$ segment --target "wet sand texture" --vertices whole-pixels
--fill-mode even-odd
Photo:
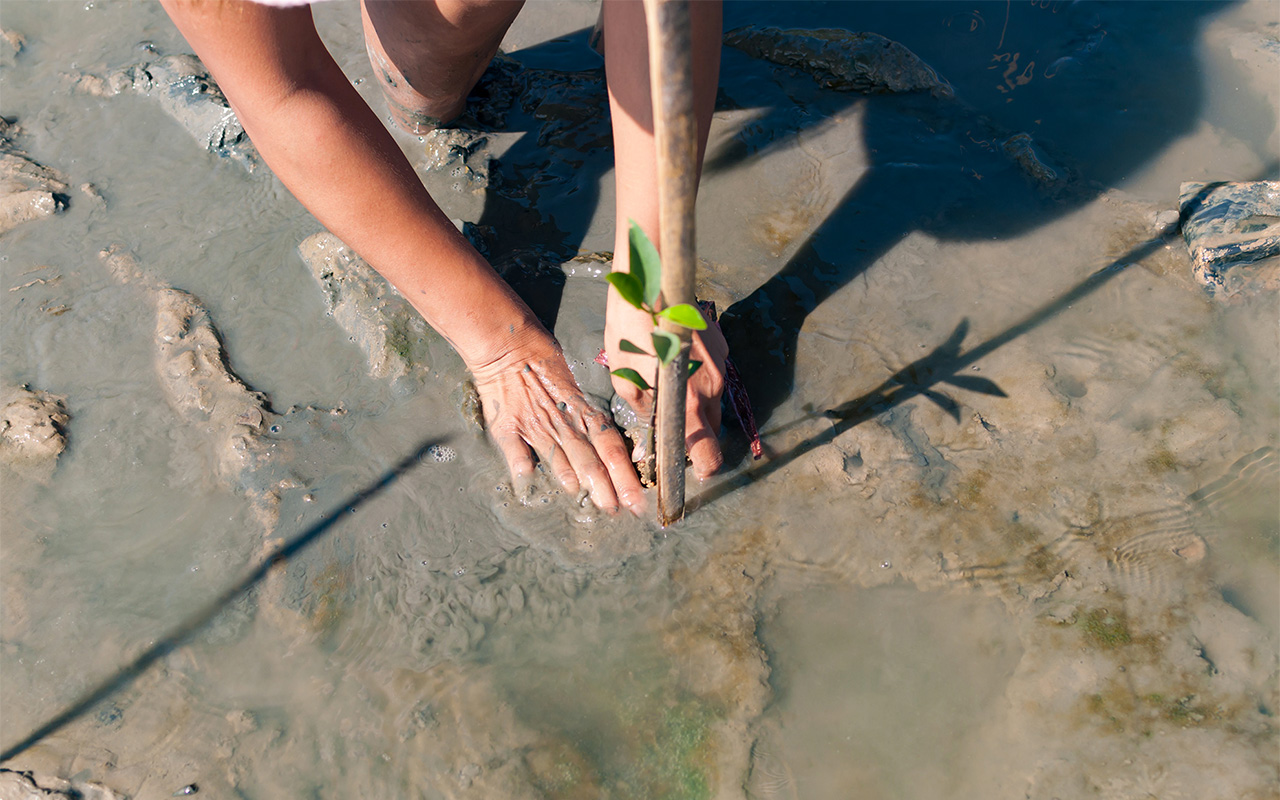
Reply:
[[[1176,233],[1178,185],[1273,181],[1274,56],[1274,5],[942,4],[733,4],[699,214],[701,295],[715,299],[760,415],[769,458],[753,463],[736,431],[725,434],[730,471],[696,488],[689,518],[674,531],[594,512],[541,477],[520,497],[482,435],[464,369],[389,286],[291,201],[269,173],[216,168],[219,155],[252,166],[253,151],[205,72],[184,46],[153,4],[31,5],[4,0],[27,45],[0,45],[0,87],[29,132],[3,134],[20,189],[64,200],[68,180],[35,162],[55,164],[103,187],[111,206],[67,205],[58,220],[4,234],[4,380],[64,393],[71,437],[48,481],[6,496],[0,667],[6,745],[156,636],[325,508],[343,521],[128,687],[5,767],[94,781],[138,800],[162,800],[194,782],[204,796],[604,800],[926,798],[1270,800],[1280,793],[1277,544],[1277,300],[1260,281],[1229,283],[1270,262],[1221,268],[1227,287],[1208,298]],[[583,390],[609,403],[608,371],[596,364],[613,219],[604,73],[584,42],[596,9],[572,3],[526,10],[522,50],[494,60],[457,126],[419,138],[393,131],[435,198],[554,331]],[[322,3],[314,10],[333,55],[381,115],[355,8]],[[350,510],[343,502],[415,441],[435,443],[374,501]],[[113,372],[85,362],[85,341],[133,366]],[[274,412],[267,396],[331,407]],[[17,792],[33,792],[28,777],[0,773]]]

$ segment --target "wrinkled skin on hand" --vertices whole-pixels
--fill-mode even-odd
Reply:
[[[697,478],[704,480],[719,470],[723,462],[718,436],[721,420],[721,396],[724,390],[725,361],[728,354],[728,346],[721,332],[712,324],[706,330],[694,332],[690,359],[702,362],[702,366],[688,380],[686,403],[685,444]],[[626,367],[636,370],[651,386],[656,384],[657,361],[655,357],[624,352],[619,349],[619,340],[626,339],[648,351],[653,350],[650,338],[653,327],[649,314],[629,305],[611,288],[609,292],[605,334],[607,358],[611,369]],[[618,395],[642,415],[651,414],[654,400],[654,391],[642,391],[632,383],[615,377],[612,384]]]
[[[545,331],[531,341],[523,342],[492,363],[472,369],[487,429],[507,462],[518,492],[528,483],[535,467],[535,455],[571,495],[585,492],[599,509],[613,512],[621,505],[638,516],[645,509],[645,496],[623,440],[608,414],[592,405],[585,397],[571,374],[560,347]]]

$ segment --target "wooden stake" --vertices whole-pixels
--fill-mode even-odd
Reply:
[[[659,248],[662,260],[662,304],[695,303],[695,202],[697,178],[697,127],[693,105],[692,44],[689,0],[644,0],[646,16],[659,193]],[[681,343],[679,354],[667,367],[659,367],[657,391],[657,469],[659,522],[665,527],[683,517],[685,494],[685,409],[691,331],[662,319],[661,327],[679,336]]]

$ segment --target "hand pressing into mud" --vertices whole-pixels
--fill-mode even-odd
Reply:
[[[710,324],[706,330],[694,331],[690,358],[703,364],[688,380],[686,402],[685,444],[697,478],[703,481],[719,470],[724,460],[717,437],[721,421],[721,396],[724,390],[725,363],[728,353],[728,345],[717,327]],[[605,337],[607,359],[611,369],[628,368],[635,370],[651,385],[656,385],[657,360],[651,356],[622,351],[618,343],[623,339],[636,343],[649,343],[653,324],[648,313],[627,303],[611,288],[608,295]],[[614,376],[613,385],[618,395],[643,417],[652,414],[654,391],[644,391],[628,381]]]
[[[638,516],[645,510],[645,496],[621,435],[606,413],[588,403],[568,368],[561,349],[549,335],[543,334],[536,341],[512,350],[494,362],[472,370],[487,429],[507,461],[517,491],[530,480],[537,457],[571,495],[585,492],[599,509],[612,512],[622,506]]]

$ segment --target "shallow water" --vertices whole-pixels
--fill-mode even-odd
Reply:
[[[119,2],[41,4],[5,0],[0,25],[27,38],[23,51],[0,59],[0,113],[22,126],[17,145],[33,158],[101,191],[102,204],[73,188],[66,212],[3,235],[0,268],[7,289],[54,272],[60,280],[3,293],[0,379],[67,395],[69,443],[48,486],[5,473],[0,634],[0,745],[8,746],[196,611],[260,559],[265,543],[301,530],[426,440],[441,446],[122,692],[5,766],[95,781],[138,798],[165,797],[188,783],[225,796],[544,797],[1267,797],[1277,794],[1280,627],[1280,311],[1274,291],[1212,299],[1193,280],[1181,240],[1150,243],[1184,180],[1276,179],[1280,62],[1240,50],[1250,36],[1280,36],[1275,4],[741,4],[726,8],[726,30],[749,24],[876,31],[911,48],[954,87],[955,97],[834,93],[802,72],[725,49],[721,93],[698,211],[703,294],[717,301],[762,421],[767,460],[751,463],[741,433],[726,430],[727,473],[691,491],[691,516],[673,531],[597,518],[545,486],[526,506],[505,490],[501,459],[459,412],[460,363],[434,338],[421,389],[369,377],[365,357],[331,318],[295,247],[319,227],[271,176],[207,154],[146,96],[75,93],[68,75],[110,71],[185,47],[157,5]],[[530,97],[572,100],[512,107],[488,126],[491,187],[477,192],[446,171],[423,177],[449,215],[485,225],[493,261],[550,314],[584,384],[602,325],[603,285],[590,269],[558,270],[574,254],[611,247],[612,187],[597,59],[584,45],[593,3],[531,4],[506,42]],[[157,374],[147,288],[114,282],[97,253],[121,242],[153,278],[197,295],[222,335],[232,371],[283,414],[273,441],[299,487],[282,493],[278,523],[265,526],[252,499],[217,476],[216,437],[167,405]],[[316,16],[334,56],[381,114],[351,5],[326,3]],[[1038,186],[1000,147],[1023,131],[1062,181]],[[425,144],[398,136],[416,165]]]

